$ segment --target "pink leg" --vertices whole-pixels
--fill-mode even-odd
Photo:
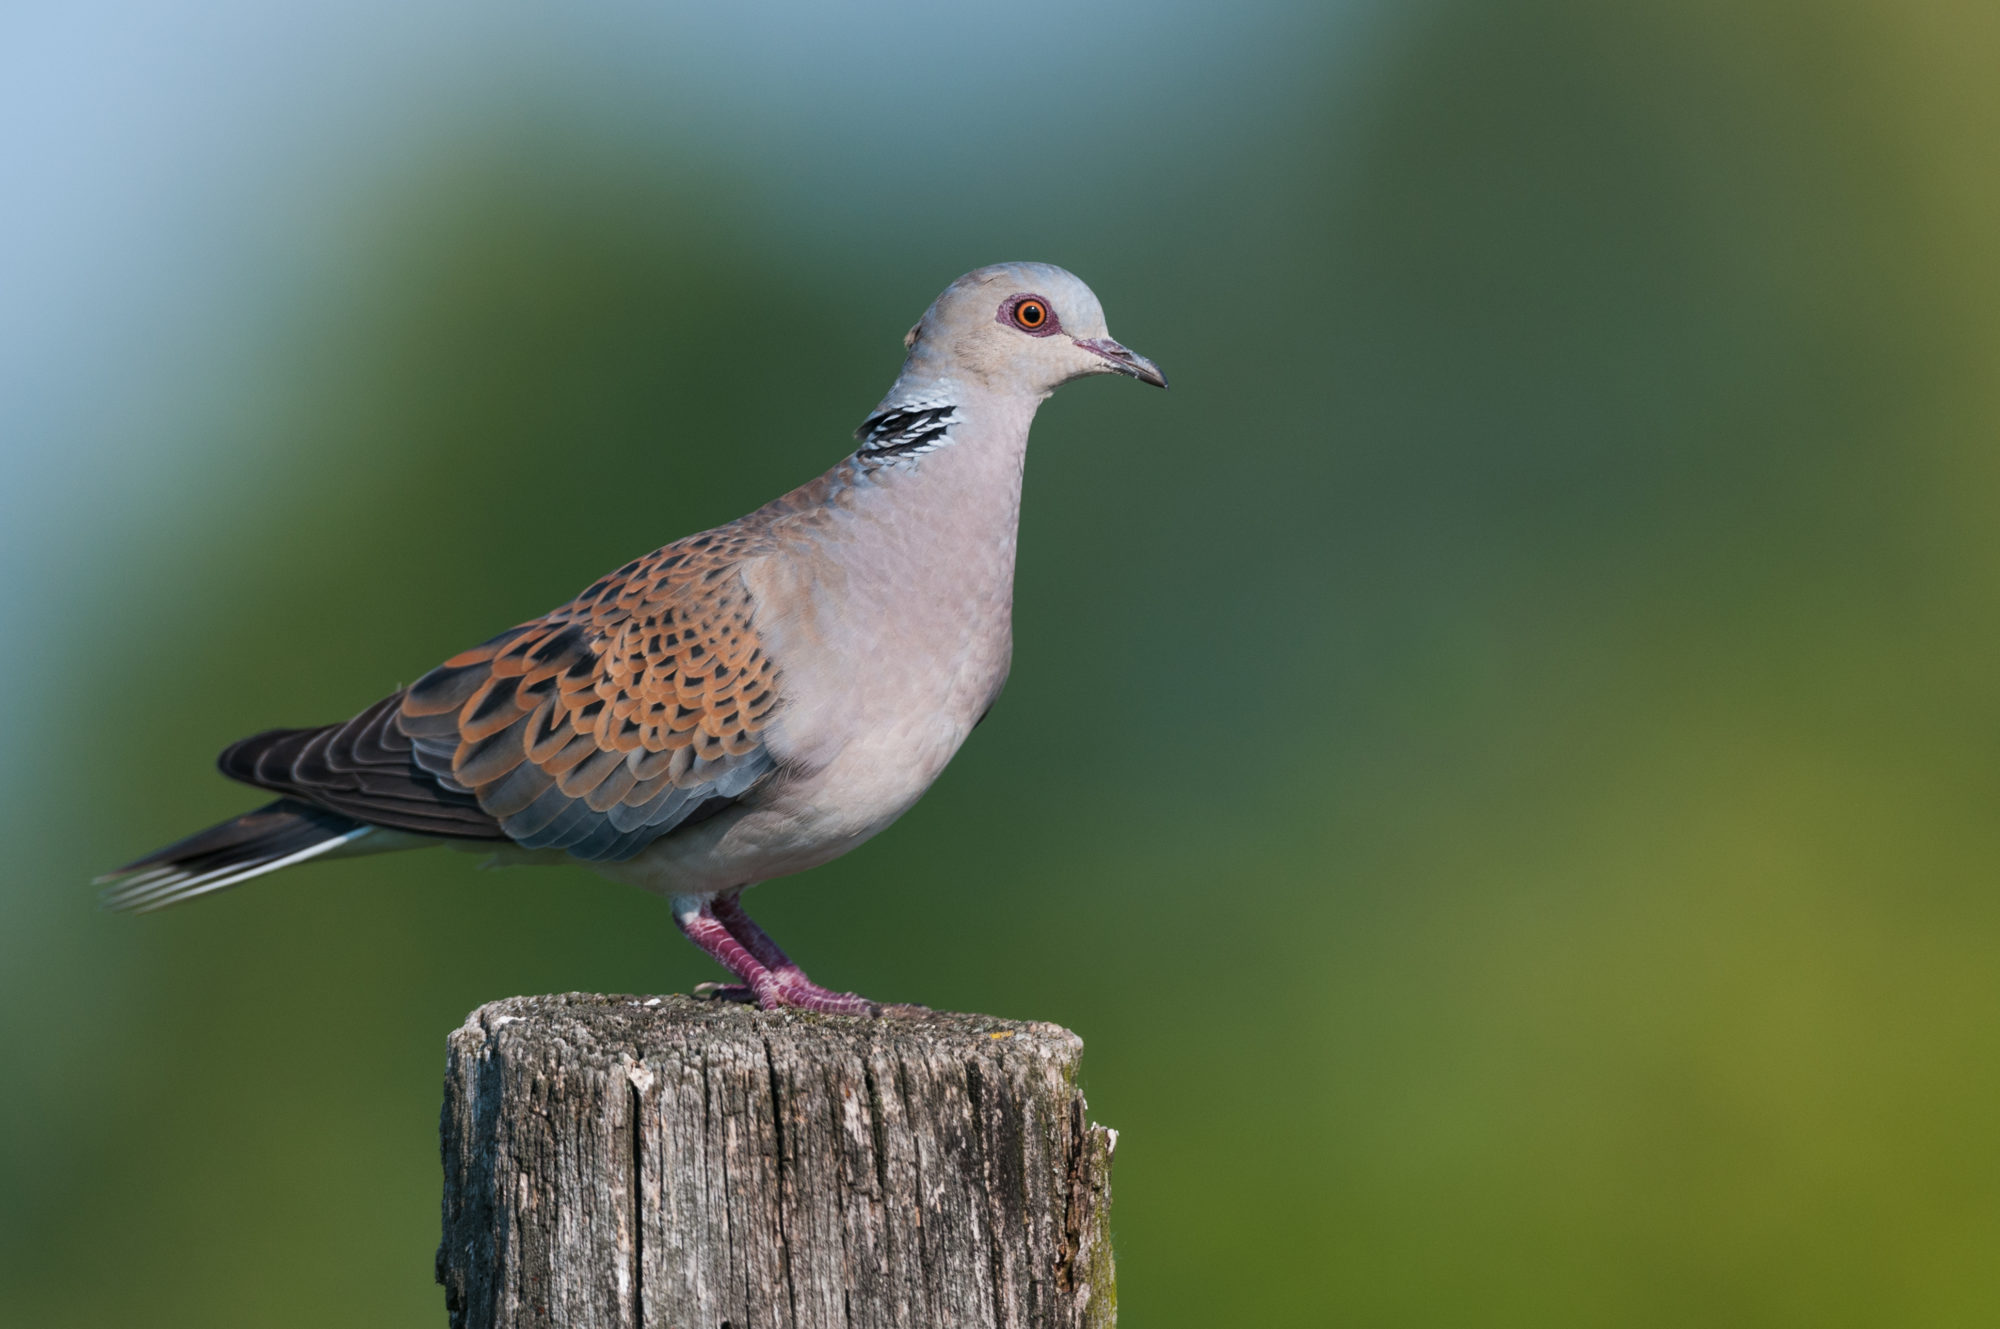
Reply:
[[[768,986],[772,981],[771,975],[714,916],[707,905],[692,897],[677,897],[673,902],[673,912],[676,923],[685,935],[707,954],[743,982],[753,995],[760,986]]]
[[[880,1005],[852,993],[835,993],[816,984],[742,911],[733,894],[704,903],[687,896],[674,900],[675,920],[685,935],[741,981],[760,1007],[768,1010],[786,1006],[834,1014],[880,1015]]]

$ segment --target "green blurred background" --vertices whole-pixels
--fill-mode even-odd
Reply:
[[[356,4],[314,15],[126,1],[19,8],[0,19],[0,115],[10,167],[0,228],[0,591],[13,705],[0,764],[0,1320],[29,1326],[434,1324],[441,1042],[472,1005],[516,992],[681,990],[715,975],[652,898],[573,869],[489,873],[445,852],[319,866],[151,918],[98,914],[86,877],[255,800],[210,772],[213,752],[253,729],[332,720],[666,539],[730,518],[831,464],[898,365],[900,334],[951,276],[1002,257],[1059,261],[1094,284],[1119,336],[1167,368],[1171,394],[1107,380],[1065,390],[1039,420],[1024,511],[1015,673],[1005,698],[928,799],[863,852],[754,894],[755,911],[821,980],[888,998],[1062,1021],[1085,1036],[1092,1114],[1122,1131],[1114,1228],[1128,1325],[1988,1325],[2000,1320],[2000,619],[2000,11],[1984,0],[884,7]]]

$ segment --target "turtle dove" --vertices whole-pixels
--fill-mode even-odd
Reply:
[[[907,358],[893,386],[857,432],[860,447],[823,475],[735,522],[674,542],[601,578],[571,602],[461,653],[340,725],[267,731],[229,746],[218,759],[225,775],[280,795],[274,802],[147,855],[101,879],[109,907],[152,911],[306,861],[441,843],[494,850],[500,861],[573,861],[667,897],[680,930],[740,980],[729,996],[834,1013],[880,1013],[875,1002],[817,986],[740,908],[747,886],[826,863],[886,828],[920,799],[994,701],[1008,675],[1018,511],[1026,443],[1038,405],[1069,379],[1114,372],[1165,388],[1159,369],[1109,337],[1099,301],[1077,277],[1049,264],[1013,263],[981,268],[950,284],[905,338]]]

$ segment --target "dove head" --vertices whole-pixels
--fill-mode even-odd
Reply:
[[[1164,388],[1167,381],[1153,362],[1111,339],[1099,300],[1082,281],[1064,269],[1047,264],[1020,262],[983,267],[957,279],[940,295],[905,339],[910,353],[898,385],[909,389],[954,383],[993,392],[1045,397],[1068,380],[1095,374],[1118,373]]]

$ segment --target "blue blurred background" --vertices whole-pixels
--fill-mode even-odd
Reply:
[[[441,1040],[474,1004],[518,992],[679,990],[715,976],[652,898],[573,869],[491,873],[444,852],[320,866],[152,918],[97,914],[86,877],[255,801],[211,772],[212,753],[250,730],[333,720],[667,539],[730,518],[831,464],[898,365],[900,333],[957,272],[1005,257],[1061,262],[1094,284],[1119,335],[1168,369],[1172,393],[1090,382],[1044,408],[1028,473],[1013,683],[941,785],[892,832],[831,867],[756,891],[755,911],[823,981],[893,999],[1062,1021],[1084,1034],[1093,1115],[1122,1129],[1114,1229],[1129,1325],[1976,1325],[2000,1319],[2000,819],[2000,79],[2000,9],[1976,0],[1438,0],[1414,4],[549,5],[361,0],[331,8],[88,0],[0,11],[0,599],[13,715],[0,751],[0,1319],[32,1326],[434,1324]]]

